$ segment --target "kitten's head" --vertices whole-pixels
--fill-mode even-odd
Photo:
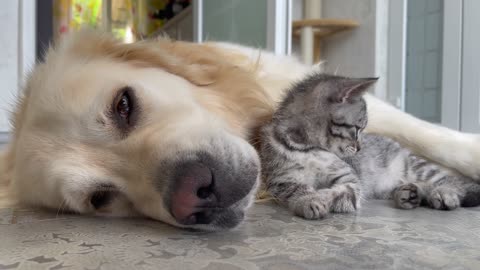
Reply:
[[[360,132],[364,129],[367,123],[367,115],[366,104],[362,97],[366,90],[379,78],[351,78],[322,74],[314,74],[294,85],[291,89],[275,114],[272,121],[274,128],[275,136],[291,149],[303,151],[316,148],[320,148],[333,153],[340,157],[347,157],[356,153],[359,149]]]

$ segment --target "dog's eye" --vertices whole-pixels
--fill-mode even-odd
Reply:
[[[122,119],[128,122],[129,120],[130,115],[131,111],[131,99],[128,91],[124,91],[121,96],[116,106],[116,111],[118,116]]]
[[[134,126],[137,118],[137,106],[134,91],[131,87],[125,87],[120,90],[114,100],[112,108],[112,118],[115,122],[117,126],[121,131],[126,132],[130,131],[130,128]]]
[[[100,191],[96,191],[91,195],[90,200],[90,204],[97,210],[109,204],[112,200],[114,196],[114,191],[102,190],[98,190]]]

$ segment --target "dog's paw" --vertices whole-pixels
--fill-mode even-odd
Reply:
[[[449,188],[443,187],[439,187],[434,189],[428,198],[429,205],[433,208],[435,209],[442,210],[452,210],[459,207],[460,205],[460,199],[457,193],[453,190]]]
[[[314,220],[317,219],[321,219],[328,215],[329,211],[329,205],[327,200],[321,196],[317,194],[313,194],[311,195],[305,196],[301,198],[294,204],[293,209],[295,215],[308,219]]]
[[[405,184],[400,186],[396,188],[393,195],[396,206],[403,209],[413,209],[419,206],[421,202],[420,194],[418,186],[412,183],[408,183],[410,184]]]

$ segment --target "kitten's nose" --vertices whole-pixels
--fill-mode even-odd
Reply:
[[[361,142],[357,141],[354,147],[358,153],[358,150],[359,152],[361,148],[360,143]]]

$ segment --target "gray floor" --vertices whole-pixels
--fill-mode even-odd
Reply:
[[[388,202],[374,201],[366,204],[357,214],[335,215],[320,221],[306,221],[292,216],[286,211],[271,203],[258,204],[251,210],[245,223],[233,231],[217,233],[190,232],[175,229],[159,222],[141,219],[114,219],[61,215],[29,210],[0,209],[0,269],[220,269],[407,269],[480,269],[480,208],[462,209],[449,212],[424,209],[417,209],[412,211],[393,209]]]

